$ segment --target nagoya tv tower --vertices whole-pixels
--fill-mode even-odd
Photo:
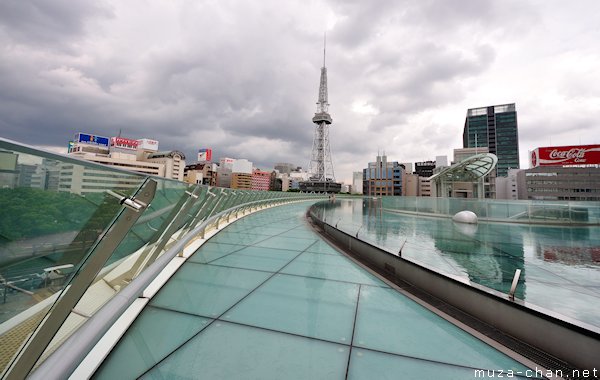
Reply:
[[[329,125],[332,124],[332,119],[328,112],[328,107],[327,70],[325,62],[326,54],[326,41],[324,38],[323,65],[321,71],[317,111],[312,119],[315,126],[315,130],[310,167],[310,180],[299,184],[302,191],[329,192],[339,193],[341,184],[335,182],[329,139]]]

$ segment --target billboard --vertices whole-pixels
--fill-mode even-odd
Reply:
[[[139,144],[138,148],[145,150],[158,151],[159,141],[150,139],[144,138],[142,139],[137,140]]]
[[[546,166],[588,165],[600,165],[600,145],[579,145],[577,146],[541,147],[535,149],[530,153],[531,167]]]
[[[112,137],[111,140],[111,147],[114,147],[124,149],[133,150],[137,150],[139,144],[138,140],[131,139],[120,137]]]
[[[212,149],[208,148],[206,149],[200,149],[198,152],[198,161],[201,162],[210,162],[212,159]]]
[[[84,143],[84,144],[100,146],[108,148],[109,146],[109,138],[107,137],[93,135],[82,133],[78,133],[75,137],[75,141],[78,143]]]

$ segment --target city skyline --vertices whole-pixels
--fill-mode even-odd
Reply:
[[[200,148],[212,148],[216,157],[244,157],[262,168],[271,168],[277,162],[288,162],[308,168],[314,129],[311,119],[315,107],[322,48],[322,32],[327,31],[330,109],[337,118],[329,133],[336,179],[351,184],[352,172],[361,170],[378,151],[385,151],[389,159],[404,162],[430,161],[440,154],[451,157],[453,149],[462,147],[462,132],[467,109],[494,104],[517,103],[521,168],[528,168],[528,151],[543,146],[600,143],[600,72],[600,53],[596,47],[600,34],[595,18],[600,4],[592,0],[569,4],[544,1],[521,2],[463,1],[460,6],[444,1],[355,3],[328,1],[275,3],[268,1],[249,4],[233,2],[206,3],[78,2],[57,1],[43,7],[33,3],[0,3],[0,86],[0,136],[28,144],[66,151],[66,143],[76,132],[88,132],[111,137],[121,130],[124,137],[157,139],[163,149],[177,149],[194,158]]]

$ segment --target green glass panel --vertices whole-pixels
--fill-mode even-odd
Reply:
[[[195,378],[218,379],[271,379],[275,380],[288,379],[344,379],[348,357],[348,348],[344,346],[296,336],[222,322],[215,322],[201,333],[145,375],[144,379],[185,379]]]
[[[316,338],[327,340],[344,344],[349,344],[351,339],[359,285],[304,277],[291,276],[278,274],[263,285],[224,316],[225,320]]]
[[[201,246],[188,260],[189,262],[200,263],[206,263],[218,259],[231,253],[242,249],[246,246],[242,245],[238,245],[208,241]]]
[[[275,236],[259,242],[255,244],[256,246],[270,248],[282,248],[297,251],[303,251],[313,244],[317,241],[316,236],[310,239],[294,238],[288,238],[280,236]]]
[[[501,371],[490,371],[477,368],[469,368],[441,363],[400,356],[360,349],[353,349],[348,372],[348,379],[363,379],[394,380],[400,378],[411,379],[436,380],[440,379],[449,380],[460,380],[476,378],[486,379],[497,378],[527,378],[526,375],[535,375],[534,371],[527,372],[527,370],[521,369],[516,372],[509,372],[509,368]]]
[[[281,249],[277,249],[258,247],[247,247],[212,262],[210,264],[241,268],[275,272],[279,270],[297,256],[299,252]]]
[[[342,281],[356,283],[382,286],[386,286],[382,281],[371,275],[363,269],[346,258],[341,256],[327,255],[309,252],[304,252],[291,263],[282,270],[281,273],[298,275],[301,276]]]
[[[376,287],[363,286],[361,290],[353,345],[365,348],[451,364],[478,368],[523,370],[527,369],[500,352],[395,291],[395,290]]]
[[[189,263],[181,268],[151,301],[152,305],[207,317],[216,317],[232,306],[269,277],[269,273],[199,264]]]
[[[93,379],[132,379],[137,378],[153,367],[160,361],[177,348],[208,325],[210,319],[190,315],[151,307],[147,307],[130,328],[125,336],[111,352],[108,358],[94,375]]]

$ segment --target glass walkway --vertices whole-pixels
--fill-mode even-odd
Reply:
[[[93,376],[99,379],[168,378],[251,379],[387,379],[408,378],[431,379],[463,379],[492,377],[510,371],[518,378],[533,372],[523,365],[392,288],[330,246],[312,230],[305,218],[306,209],[313,201],[270,208],[239,219],[211,238],[196,251],[152,299]]]

